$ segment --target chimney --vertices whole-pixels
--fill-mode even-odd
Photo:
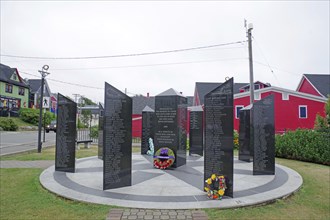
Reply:
[[[147,94],[147,98],[149,98],[149,91]]]

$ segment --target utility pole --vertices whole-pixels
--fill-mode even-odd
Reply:
[[[39,106],[40,111],[39,112],[39,118],[38,135],[38,153],[41,153],[42,146],[41,137],[42,121],[42,117],[43,101],[44,83],[44,81],[45,77],[50,73],[46,72],[49,68],[49,66],[48,65],[44,65],[41,70],[37,71],[41,74],[42,77],[41,82],[41,92]]]
[[[245,22],[245,28],[247,28],[248,45],[249,55],[249,63],[250,81],[250,104],[253,104],[254,100],[254,87],[253,70],[253,66],[252,49],[252,33],[251,33],[253,28],[253,24],[252,23],[246,24],[246,19]]]

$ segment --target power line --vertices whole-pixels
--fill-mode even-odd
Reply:
[[[100,67],[96,67],[78,68],[56,68],[51,70],[54,70],[62,71],[81,70],[88,70],[107,69],[114,69],[127,68],[146,67],[158,66],[175,65],[186,64],[199,63],[216,62],[221,61],[240,60],[244,60],[247,58],[227,58],[223,59],[208,60],[196,61],[178,62],[169,63],[165,63],[149,64],[136,65],[120,66],[116,66]]]
[[[98,56],[77,57],[44,57],[24,56],[17,55],[1,54],[0,56],[7,57],[17,58],[32,59],[41,59],[45,60],[58,59],[65,60],[65,59],[69,60],[78,59],[92,59],[113,58],[127,57],[138,56],[142,56],[151,55],[162,54],[180,52],[196,50],[211,48],[216,47],[226,46],[236,44],[242,44],[246,42],[247,41],[237,41],[235,42],[234,42],[219,44],[204,46],[189,48],[170,50],[162,51],[150,52],[131,54],[112,55]]]

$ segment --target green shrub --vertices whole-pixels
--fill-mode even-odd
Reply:
[[[93,138],[98,138],[98,125],[95,125],[91,127],[91,132],[90,137]]]
[[[277,157],[280,157],[292,159],[317,163],[323,164],[330,165],[330,150],[329,146],[330,140],[330,134],[327,132],[316,132],[312,130],[300,129],[294,131],[290,131],[282,135],[276,135],[276,139],[275,143],[276,145],[275,152]]]
[[[4,117],[0,117],[0,127],[5,131],[16,131],[18,129],[18,125],[10,118]]]
[[[239,148],[239,134],[235,129],[233,134],[234,136],[234,141],[233,139],[234,145],[234,149],[238,150]]]
[[[39,109],[21,108],[19,112],[19,117],[24,121],[28,123],[30,123],[37,126],[39,122],[39,114],[40,110]],[[45,120],[45,125],[50,124],[51,121],[55,119],[55,115],[52,113],[47,111],[43,116],[43,120]]]

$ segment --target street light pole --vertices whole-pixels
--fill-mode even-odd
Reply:
[[[39,70],[39,74],[40,73],[42,77],[41,82],[41,92],[39,106],[40,110],[39,113],[39,117],[38,134],[38,153],[41,153],[42,146],[41,137],[42,121],[42,117],[43,101],[44,83],[44,81],[45,77],[50,73],[46,72],[49,68],[49,66],[48,65],[44,65],[42,68],[42,70]]]
[[[250,104],[253,104],[254,100],[254,86],[253,71],[253,67],[252,50],[252,33],[251,33],[253,28],[253,24],[251,23],[249,23],[247,29],[248,44],[249,54],[249,63],[250,81]]]

